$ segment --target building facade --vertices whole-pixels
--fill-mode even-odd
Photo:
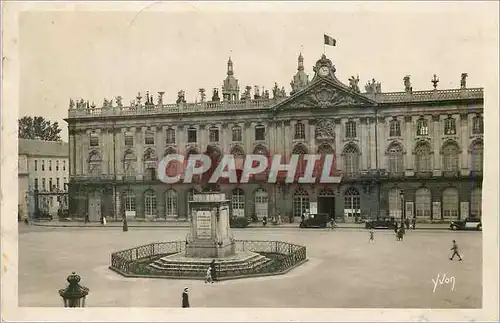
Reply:
[[[231,201],[231,215],[257,218],[279,214],[284,217],[298,218],[314,204],[320,212],[328,212],[341,221],[354,221],[360,217],[395,216],[417,217],[417,221],[443,221],[471,217],[481,217],[481,192],[483,161],[483,88],[467,88],[467,73],[462,73],[460,89],[438,90],[438,79],[434,77],[432,90],[413,91],[409,75],[403,78],[402,92],[382,93],[381,84],[372,79],[361,91],[358,85],[359,79],[352,77],[346,85],[337,79],[335,65],[324,55],[316,62],[312,79],[305,73],[302,54],[298,59],[298,69],[292,80],[290,94],[276,84],[270,93],[266,90],[247,86],[242,94],[230,58],[220,97],[218,89],[214,89],[210,100],[206,99],[205,89],[200,89],[200,102],[186,103],[184,91],[179,91],[177,102],[170,104],[163,103],[164,92],[159,92],[156,100],[148,92],[144,99],[140,94],[126,107],[121,97],[106,101],[99,107],[83,100],[70,101],[68,118],[70,155],[70,213],[75,216],[89,215],[90,220],[97,221],[103,215],[117,219],[126,217],[149,220],[188,219],[188,200],[194,191],[203,189],[200,184],[163,184],[156,179],[156,162],[167,154],[203,153],[208,145],[220,154],[232,154],[240,157],[250,153],[269,155],[328,153],[335,155],[335,172],[340,181],[333,184],[269,184],[257,182],[245,184],[222,184],[220,188]]]
[[[28,203],[35,203],[30,197],[30,193],[33,195],[36,190],[39,196],[38,201],[40,209],[54,216],[56,215],[61,203],[67,204],[67,199],[58,198],[55,193],[62,193],[67,192],[69,180],[69,143],[38,140],[19,139],[18,148],[19,203],[19,208],[23,218],[27,218],[30,208],[35,208]]]

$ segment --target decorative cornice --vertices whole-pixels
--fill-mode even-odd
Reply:
[[[410,123],[412,122],[412,116],[410,115],[405,115],[404,118],[405,122]]]
[[[432,117],[432,121],[435,122],[439,122],[440,120],[440,115],[437,114],[433,114]]]

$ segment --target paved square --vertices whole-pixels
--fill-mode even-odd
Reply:
[[[19,236],[19,306],[52,306],[61,307],[62,301],[57,291],[66,285],[65,279],[73,270],[82,276],[81,284],[90,288],[87,307],[180,307],[182,289],[190,286],[190,302],[192,307],[279,307],[368,308],[372,307],[401,308],[480,308],[482,296],[482,236],[480,232],[458,232],[435,230],[410,231],[402,242],[397,242],[394,233],[390,231],[375,231],[375,243],[368,243],[369,233],[363,230],[344,230],[332,231],[321,229],[300,230],[293,228],[242,229],[234,231],[235,239],[261,239],[286,241],[306,245],[309,262],[285,275],[279,276],[236,280],[207,285],[200,281],[152,279],[128,279],[108,270],[111,252],[157,241],[183,240],[187,230],[183,228],[133,228],[128,232],[122,232],[120,228],[33,228],[27,230],[23,228]],[[465,259],[461,262],[448,260],[452,239],[456,239]],[[451,284],[438,285],[435,289],[432,279],[436,280],[437,274],[455,278],[454,291]]]

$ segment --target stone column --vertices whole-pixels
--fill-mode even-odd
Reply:
[[[289,120],[285,120],[287,121],[284,121],[284,149],[283,153],[286,157],[285,158],[285,162],[288,162],[290,154],[291,154],[291,148],[293,137],[293,133],[291,133],[291,123]]]
[[[230,152],[231,132],[230,134],[228,123],[224,121],[221,125],[221,134],[220,138],[221,142],[221,149],[223,154],[229,154]]]
[[[412,117],[408,115],[405,115],[403,120],[404,128],[400,130],[402,130],[404,138],[404,144],[406,152],[405,159],[404,157],[405,163],[405,176],[414,176],[413,153],[413,145],[412,138],[415,136],[412,136],[413,127],[412,124]]]
[[[199,153],[204,153],[209,143],[209,132],[206,125],[205,124],[201,124],[198,126],[199,132],[198,130],[197,141],[199,148]]]
[[[252,122],[248,121],[245,121],[242,128],[242,133],[243,139],[242,137],[245,152],[253,152],[253,148],[252,144],[253,140],[253,135],[251,130]]]
[[[368,151],[369,155],[369,159],[370,169],[375,170],[376,170],[377,167],[376,162],[376,153],[377,146],[375,130],[376,132],[376,118],[371,117],[368,119],[369,135],[369,147],[370,147]]]
[[[309,119],[308,122],[308,129],[309,131],[307,135],[306,133],[306,142],[309,142],[309,154],[315,154],[317,153],[317,149],[315,141],[315,131],[316,127],[315,122],[317,122],[313,119]]]
[[[440,176],[442,171],[441,160],[442,160],[440,152],[441,134],[441,128],[440,115],[432,115],[432,132],[433,134],[432,139],[433,161],[433,176]]]
[[[335,169],[335,173],[337,173],[342,170],[344,169],[343,164],[342,151],[343,153],[343,140],[341,132],[342,128],[341,123],[341,119],[337,117],[334,121],[335,144],[335,164],[336,162]]]
[[[368,171],[369,169],[368,163],[369,165],[368,155],[367,151],[369,150],[368,141],[369,140],[367,131],[366,127],[367,123],[367,117],[363,117],[358,119],[360,120],[356,121],[359,126],[359,132],[358,136],[359,140],[359,147],[361,155],[360,158],[360,170],[364,171]]]
[[[385,155],[385,151],[387,138],[386,133],[386,122],[385,117],[378,117],[378,154],[379,168],[382,169],[388,169],[387,164],[387,159]]]
[[[468,113],[464,113],[459,115],[453,116],[457,125],[457,134],[459,137],[461,149],[460,159],[461,175],[464,176],[469,176],[470,160],[468,150],[468,139],[469,135],[468,122],[467,117],[468,119]]]
[[[176,144],[177,142],[176,148],[177,146],[176,152],[180,154],[186,154],[186,148],[185,148],[187,140],[187,131],[185,125],[181,124],[174,128],[176,133]],[[165,133],[165,143],[166,141],[166,128],[163,128],[163,132]]]

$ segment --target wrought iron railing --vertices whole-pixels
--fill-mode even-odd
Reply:
[[[167,270],[157,270],[147,266],[149,263],[166,255],[178,253],[185,251],[185,241],[171,241],[169,242],[161,242],[144,245],[112,253],[111,258],[111,264],[110,268],[126,276],[152,276],[175,277],[189,277],[198,278],[204,276],[204,269],[199,271],[199,265],[195,264],[190,268],[185,267]],[[267,261],[256,267],[251,265],[232,268],[226,268],[217,272],[218,278],[230,277],[260,275],[282,273],[307,260],[306,253],[306,247],[290,243],[279,241],[235,240],[235,249],[238,251],[248,251],[264,255],[275,255],[275,257],[271,257],[271,261]]]

